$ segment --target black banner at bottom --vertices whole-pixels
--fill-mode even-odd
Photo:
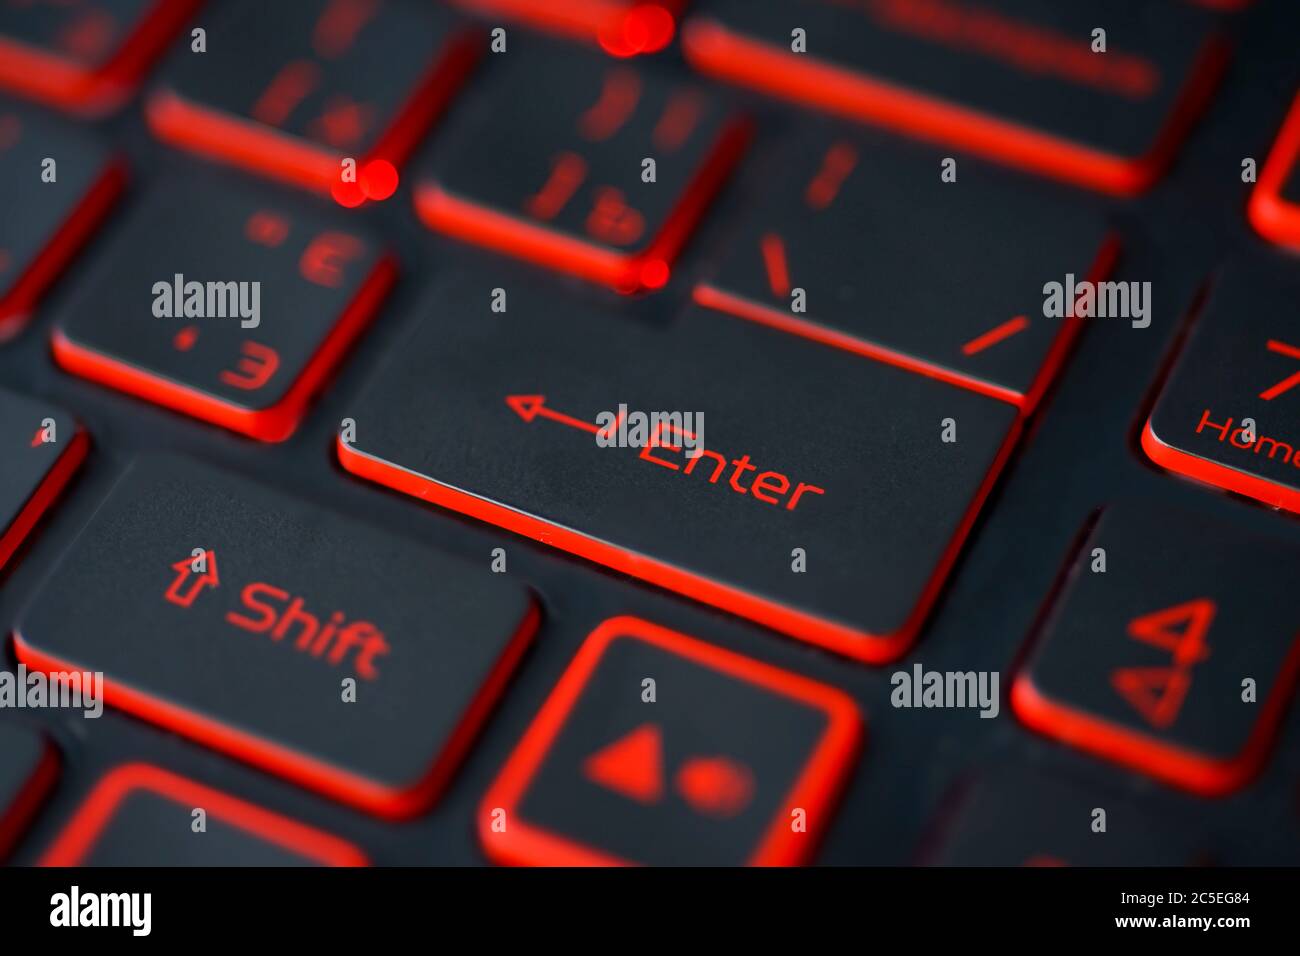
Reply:
[[[483,932],[492,940],[523,930],[531,943],[563,940],[577,928],[603,924],[630,934],[704,925],[721,936],[740,938],[774,930],[773,920],[804,931],[890,934],[923,930],[926,939],[997,939],[1007,932],[1041,931],[1060,939],[1131,936],[1182,940],[1193,935],[1229,942],[1242,933],[1296,931],[1297,870],[1137,869],[1130,870],[986,869],[628,870],[359,869],[355,870],[239,869],[16,869],[0,870],[0,922],[7,942],[49,934],[82,941],[151,939],[210,943],[288,940],[336,948],[352,940],[371,943],[429,933]]]

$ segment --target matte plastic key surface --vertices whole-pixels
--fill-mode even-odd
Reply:
[[[1273,242],[1300,250],[1300,94],[1297,94],[1290,111],[1262,168],[1248,207],[1251,221],[1258,231]]]
[[[4,566],[46,511],[59,496],[85,458],[90,440],[69,413],[49,402],[0,389],[0,487],[0,569]]]
[[[155,132],[165,140],[293,183],[331,192],[351,206],[366,198],[385,199],[395,184],[390,179],[379,193],[367,182],[377,162],[398,168],[481,54],[484,44],[444,5],[413,0],[299,0],[269,3],[261,0],[235,0],[224,7],[210,32],[208,53],[178,58],[148,103],[148,118]],[[343,177],[343,160],[356,160],[356,184]]]
[[[149,66],[198,7],[201,0],[0,0],[0,84],[18,93],[77,112],[97,113],[115,107],[127,98]]]
[[[541,287],[519,283],[509,287],[507,312],[490,308],[499,277],[464,272],[436,286],[422,323],[348,410],[356,425],[355,441],[339,443],[342,464],[359,475],[523,534],[855,658],[877,662],[897,656],[915,636],[1018,430],[1017,412],[1007,403],[708,310],[691,308],[667,327],[646,326]],[[601,447],[597,421],[667,410],[680,413],[645,435],[626,434],[620,445]],[[698,429],[703,451],[691,459],[682,447]]]
[[[1127,503],[1108,508],[1072,563],[1069,578],[1012,689],[1011,700],[1017,715],[1031,727],[1065,743],[1203,795],[1220,795],[1239,788],[1262,768],[1300,673],[1300,598],[1294,586],[1300,575],[1300,551],[1272,539],[1257,537],[1220,522],[1147,504]]]
[[[1293,319],[1300,296],[1300,278],[1287,266],[1265,268],[1236,264],[1218,276],[1142,431],[1141,445],[1153,462],[1176,473],[1300,514],[1300,334]]]
[[[61,314],[53,336],[54,357],[67,371],[264,441],[281,441],[294,432],[310,400],[372,317],[396,276],[395,262],[376,239],[335,210],[323,211],[286,197],[231,186],[224,180],[174,177],[152,186],[119,224],[111,242],[101,250]]]
[[[844,349],[895,364],[1031,408],[1064,358],[1081,320],[1045,315],[1044,283],[1101,279],[1117,255],[1118,245],[1103,217],[1080,203],[1070,204],[978,163],[961,164],[956,182],[943,181],[939,155],[900,144],[819,131],[800,135],[764,170],[769,180],[779,175],[784,185],[759,192],[760,201],[729,234],[720,266],[694,289],[697,302]]]
[[[18,841],[56,778],[58,761],[54,748],[39,732],[16,722],[0,722],[0,862]]]
[[[94,135],[37,110],[0,98],[0,238],[0,342],[17,333],[34,308],[40,296],[100,222],[121,189],[125,176],[123,168]]]
[[[449,121],[416,190],[417,211],[431,228],[628,292],[665,285],[672,262],[742,152],[748,129],[716,91],[653,68],[567,50],[554,43],[521,36],[483,88]],[[654,162],[653,179],[648,181],[647,161]]]
[[[16,654],[30,669],[103,671],[106,702],[315,790],[382,816],[406,817],[428,806],[446,783],[530,640],[538,617],[529,593],[510,580],[207,466],[176,458],[142,458],[132,466],[19,619],[15,633]]]
[[[1189,847],[1183,834],[1160,818],[1159,813],[1133,800],[1042,771],[996,766],[985,769],[975,781],[964,783],[925,863],[949,866],[1185,866],[1199,863],[1199,847]],[[1096,831],[1097,809],[1104,810],[1105,831]]]
[[[1169,162],[1215,86],[1227,57],[1212,16],[1189,5],[1147,0],[1092,0],[1083,3],[1028,0],[715,0],[702,4],[683,29],[683,47],[691,63],[708,73],[847,116],[972,151],[1021,167],[1108,192],[1131,194],[1149,187]],[[1097,28],[1105,31],[1105,53],[1094,52]],[[803,31],[805,50],[795,53],[796,31]]]
[[[45,866],[112,866],[116,867],[175,866],[360,866],[368,862],[360,850],[345,841],[222,792],[148,764],[127,764],[116,768],[103,777],[39,862]],[[203,829],[195,830],[195,810],[203,811]]]
[[[481,845],[496,862],[524,865],[604,865],[634,863],[678,865],[790,865],[808,860],[828,822],[862,738],[861,718],[852,700],[841,691],[638,619],[625,617],[604,622],[586,641],[480,805],[478,825]]]

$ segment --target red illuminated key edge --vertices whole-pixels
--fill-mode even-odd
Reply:
[[[586,639],[480,803],[478,822],[479,841],[492,859],[506,865],[623,866],[631,862],[525,823],[516,810],[519,802],[545,758],[582,691],[609,645],[619,637],[637,639],[699,664],[815,708],[827,715],[827,727],[785,798],[785,804],[805,808],[808,819],[819,822],[814,832],[799,835],[791,830],[789,818],[779,812],[748,862],[753,866],[799,865],[810,857],[865,739],[864,722],[854,701],[838,689],[709,644],[629,615],[603,621]],[[492,813],[497,808],[505,810],[508,823],[505,832],[492,832]]]
[[[1140,442],[1144,451],[1153,462],[1164,469],[1193,479],[1211,486],[1246,496],[1271,506],[1300,514],[1300,490],[1234,468],[1182,450],[1169,445],[1155,432],[1152,419],[1148,419],[1141,433]]]
[[[1282,195],[1286,181],[1300,159],[1300,94],[1298,94],[1278,135],[1278,139],[1260,171],[1258,181],[1248,203],[1248,213],[1251,223],[1262,236],[1276,243],[1300,248],[1300,206],[1285,200]]]
[[[506,505],[499,504],[369,455],[338,438],[335,443],[342,468],[360,477],[560,549],[666,589],[722,609],[809,644],[823,647],[849,658],[871,664],[886,664],[902,656],[910,647],[941,590],[984,503],[1016,445],[1023,422],[1018,418],[1011,426],[1002,445],[906,623],[892,634],[875,634],[753,594],[741,588],[707,578],[658,559],[632,551]]]
[[[626,57],[659,51],[669,44],[675,31],[675,21],[685,0],[660,0],[653,2],[638,0],[569,0],[554,4],[538,3],[533,0],[452,0],[458,5],[484,16],[500,14],[522,19],[542,29],[578,40],[597,41],[606,52],[614,56]],[[627,21],[639,7],[657,7],[666,12],[673,21],[673,29],[665,36],[658,38],[644,49],[624,49],[616,44],[625,42]]]
[[[15,333],[25,322],[40,296],[80,249],[88,237],[103,220],[121,193],[127,181],[127,168],[119,162],[112,161],[22,276],[0,302],[0,342]]]
[[[1083,320],[1073,316],[1063,322],[1028,391],[1024,393],[830,327],[815,320],[805,319],[771,305],[725,291],[708,282],[700,282],[693,290],[692,299],[701,306],[755,322],[826,345],[905,369],[1015,405],[1026,415],[1031,412],[1059,371],[1083,326]],[[1088,282],[1101,282],[1112,270],[1119,256],[1120,244],[1118,234],[1109,234],[1103,243],[1088,275]]]
[[[1010,692],[1013,710],[1028,728],[1084,751],[1206,797],[1223,796],[1243,786],[1261,770],[1300,673],[1300,639],[1296,640],[1285,659],[1275,684],[1259,714],[1244,749],[1232,758],[1216,759],[1072,708],[1047,696],[1032,682],[1032,662],[1016,679]]]
[[[413,783],[398,787],[387,786],[289,748],[105,676],[102,696],[108,705],[161,726],[334,799],[390,820],[407,819],[425,810],[436,801],[500,695],[535,634],[541,615],[532,602],[526,615],[428,773]],[[51,674],[82,671],[89,668],[39,651],[16,629],[13,634],[15,654],[29,669]]]
[[[16,844],[30,822],[41,808],[58,775],[60,764],[58,752],[47,739],[42,739],[43,752],[39,763],[14,800],[8,807],[0,806],[0,862]]]
[[[3,568],[23,541],[50,507],[59,497],[86,458],[90,444],[88,434],[78,427],[72,438],[47,473],[36,490],[20,510],[8,528],[0,529],[0,570]]]
[[[144,763],[119,765],[101,778],[53,843],[39,860],[39,866],[56,867],[81,865],[123,801],[134,791],[144,790],[186,807],[201,807],[214,818],[250,833],[264,841],[330,866],[366,866],[370,863],[360,850],[348,842],[225,793]]]
[[[346,154],[240,116],[193,102],[165,86],[150,93],[144,110],[150,127],[161,140],[190,151],[219,158],[230,164],[294,185],[327,193],[340,181],[341,164]],[[375,160],[384,160],[399,168],[420,138],[451,99],[481,55],[482,47],[477,32],[470,30],[451,37],[387,129],[367,154],[356,158],[358,169]]]
[[[606,285],[624,294],[661,287],[667,282],[668,270],[703,214],[745,151],[752,133],[752,125],[746,119],[736,119],[726,126],[709,154],[679,198],[678,203],[650,244],[641,252],[623,253],[565,234],[512,213],[500,211],[453,193],[435,180],[426,180],[415,189],[416,212],[427,227],[466,241]]]
[[[1152,186],[1172,160],[1177,147],[1191,127],[1227,65],[1229,47],[1218,35],[1212,35],[1201,50],[1164,124],[1147,153],[1135,159],[1127,159],[967,107],[836,66],[816,62],[773,45],[739,35],[712,18],[696,17],[686,23],[681,40],[687,60],[700,71],[774,95],[805,102],[859,121],[875,123],[928,141],[958,144],[992,160],[1120,196],[1133,196]]]
[[[396,260],[387,254],[378,263],[282,399],[268,408],[254,410],[245,408],[186,384],[78,343],[61,328],[55,328],[50,339],[55,360],[65,370],[102,385],[268,443],[282,442],[292,435],[305,414],[307,405],[342,359],[345,352],[372,321],[397,276]]]
[[[51,52],[32,47],[9,38],[0,37],[0,83],[28,97],[75,112],[102,114],[122,104],[150,64],[197,8],[202,0],[159,0],[143,15],[139,27],[127,38],[109,62],[94,72]]]

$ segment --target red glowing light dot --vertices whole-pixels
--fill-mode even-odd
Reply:
[[[675,22],[671,13],[657,3],[645,3],[633,8],[626,16],[624,26],[624,34],[628,41],[638,52],[647,53],[657,52],[665,47],[671,42],[675,29]]]
[[[630,57],[640,53],[651,53],[661,50],[671,42],[675,31],[675,22],[671,13],[657,3],[641,3],[622,15],[612,18],[598,32],[597,39],[602,48],[611,55],[622,58]]]
[[[362,170],[359,179],[361,189],[366,198],[379,201],[384,200],[392,196],[397,188],[399,180],[397,171],[393,164],[385,160],[379,159],[368,162]]]
[[[668,264],[663,259],[652,259],[642,265],[640,275],[641,284],[644,288],[653,290],[662,288],[668,283],[670,272]]]
[[[331,195],[338,204],[346,208],[354,208],[365,202],[366,196],[358,182],[336,181],[331,188]]]

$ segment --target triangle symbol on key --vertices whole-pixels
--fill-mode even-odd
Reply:
[[[1179,713],[1191,683],[1191,677],[1185,670],[1171,667],[1154,667],[1150,668],[1129,668],[1117,669],[1111,676],[1112,685],[1152,726],[1163,729],[1173,724]]]
[[[662,796],[664,788],[661,732],[655,724],[646,723],[591,755],[584,761],[583,772],[589,780],[630,799],[646,804],[656,803]]]

